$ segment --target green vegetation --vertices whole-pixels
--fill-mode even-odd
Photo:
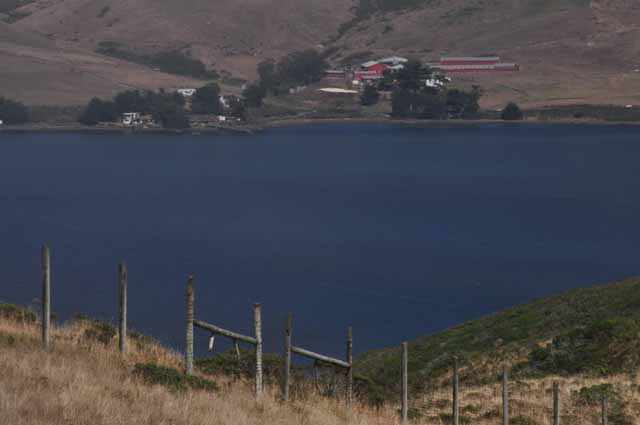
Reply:
[[[118,119],[118,115],[114,101],[108,100],[103,100],[98,98],[94,98],[93,97],[78,119],[79,122],[85,125],[94,126],[102,122],[114,122]]]
[[[486,361],[500,363],[523,353],[530,355],[525,363],[514,365],[512,374],[515,378],[553,374],[569,375],[579,372],[595,376],[604,376],[614,373],[635,371],[640,361],[640,339],[636,337],[640,331],[640,279],[630,279],[619,283],[575,289],[560,296],[539,299],[480,319],[464,323],[433,335],[422,337],[410,344],[410,385],[413,391],[420,392],[429,381],[436,381],[450,369],[452,355],[458,355],[467,366],[460,379],[470,385],[496,381],[497,377],[488,371]],[[369,351],[356,360],[356,372],[366,376],[386,392],[386,397],[391,398],[397,394],[401,360],[399,347]],[[551,345],[539,345],[544,341],[550,341]],[[475,367],[477,361],[483,365]]]
[[[117,334],[117,330],[115,326],[108,322],[96,320],[85,320],[89,325],[84,333],[83,338],[89,341],[96,342],[100,343],[104,345],[108,345]]]
[[[17,322],[26,323],[34,323],[37,321],[37,317],[36,313],[29,308],[12,304],[8,304],[0,303],[0,319],[5,319]]]
[[[572,397],[577,405],[588,406],[600,406],[603,399],[607,399],[607,416],[610,423],[625,425],[631,425],[636,422],[625,413],[626,403],[617,388],[613,384],[605,383],[588,387],[584,387],[572,394]]]
[[[142,64],[151,67],[156,68],[164,72],[207,80],[216,79],[220,76],[213,70],[208,70],[204,64],[199,60],[191,57],[179,51],[172,51],[160,52],[153,55],[140,54],[129,49],[120,43],[112,41],[104,41],[99,43],[96,52],[131,62]]]
[[[291,88],[303,85],[307,85],[319,81],[323,76],[328,64],[323,56],[314,50],[309,49],[304,51],[293,52],[276,62],[272,60],[266,60],[258,64],[257,68],[257,72],[259,76],[259,81],[248,86],[243,94],[248,105],[254,107],[261,106],[264,99],[268,94],[279,95],[287,94]]]
[[[501,114],[501,120],[512,121],[521,120],[525,117],[519,106],[515,102],[510,102],[503,110]]]
[[[397,118],[436,119],[459,118],[474,118],[478,116],[481,93],[479,87],[474,87],[469,93],[458,89],[446,89],[443,84],[442,88],[426,86],[425,81],[434,78],[432,70],[417,60],[409,60],[403,69],[394,74],[387,73],[380,83],[380,89],[387,89],[395,87],[392,98],[392,115]]]
[[[552,120],[578,120],[582,119],[589,120],[598,120],[616,122],[636,122],[640,121],[640,106],[633,106],[629,107],[617,105],[569,105],[567,106],[560,106],[544,108],[540,109],[528,110],[527,114],[543,121]]]
[[[188,376],[175,369],[157,365],[154,363],[137,363],[134,369],[134,375],[143,379],[145,383],[152,385],[162,385],[175,392],[183,392],[189,390],[201,390],[213,392],[218,390],[218,386],[215,382],[194,376]]]
[[[255,350],[243,349],[240,350],[240,359],[238,359],[237,354],[234,349],[220,354],[195,360],[196,367],[203,373],[213,376],[231,376],[237,378],[253,379],[255,375]],[[263,375],[266,383],[271,384],[277,384],[281,378],[284,367],[284,360],[282,356],[277,354],[263,354]]]
[[[185,100],[179,93],[167,93],[162,90],[158,92],[148,91],[129,90],[117,94],[112,101],[95,98],[91,100],[78,119],[80,123],[91,126],[101,123],[118,121],[122,113],[129,112],[138,112],[142,114],[151,114],[154,120],[158,122],[166,129],[184,129],[189,127],[189,121],[184,108]]]
[[[220,101],[220,87],[215,83],[211,83],[197,89],[192,99],[191,111],[196,114],[214,114],[221,115],[225,112]]]
[[[369,106],[374,105],[378,102],[380,95],[377,88],[370,85],[365,87],[361,96],[361,102],[363,106]]]
[[[19,102],[15,101],[2,97],[0,97],[0,120],[5,124],[13,125],[14,124],[23,124],[29,121],[30,115],[28,108],[23,104]]]

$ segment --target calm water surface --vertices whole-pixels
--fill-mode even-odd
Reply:
[[[640,272],[640,128],[609,126],[515,126],[487,125],[465,128],[414,128],[386,125],[324,125],[270,130],[255,136],[129,136],[62,134],[0,134],[0,300],[30,304],[39,294],[39,245],[46,241],[53,251],[53,308],[64,319],[78,312],[108,319],[117,316],[117,261],[126,259],[130,273],[130,320],[134,326],[178,348],[182,347],[184,283],[189,272],[196,273],[197,317],[238,331],[251,332],[251,303],[263,302],[266,349],[280,351],[285,312],[294,312],[294,344],[342,356],[346,325],[354,325],[356,351],[393,344],[544,295],[560,293],[568,288],[620,279]],[[199,334],[198,347],[206,347],[206,335]]]

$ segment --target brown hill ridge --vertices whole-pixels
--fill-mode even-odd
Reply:
[[[202,0],[36,0],[17,9],[21,18],[10,24],[19,50],[21,38],[38,34],[55,43],[57,49],[78,49],[86,57],[98,58],[92,52],[102,41],[115,41],[137,52],[148,53],[178,49],[202,60],[205,64],[243,79],[253,79],[255,64],[264,58],[280,56],[288,52],[309,47],[331,49],[331,60],[336,64],[348,57],[372,57],[393,54],[417,57],[430,62],[446,54],[498,54],[506,60],[520,63],[523,71],[513,74],[466,76],[456,80],[461,85],[479,84],[486,89],[484,107],[498,107],[508,100],[515,100],[529,106],[552,104],[597,103],[640,104],[640,3],[633,0],[407,0],[400,1],[382,0],[224,0],[213,2]],[[121,84],[152,86],[156,84],[155,74],[150,69],[140,68],[140,78],[128,81],[113,69],[130,65],[121,63],[100,73],[110,82],[98,92],[113,90]],[[59,91],[33,87],[50,68],[41,63],[43,69],[33,68],[34,79],[19,81],[22,99],[42,102],[57,97]],[[0,52],[6,64],[21,68],[26,64],[8,56],[6,43]],[[78,93],[73,100],[88,96],[93,82],[69,89]],[[84,60],[65,52],[69,64],[82,64]],[[0,70],[0,78],[6,71],[4,65]],[[4,82],[0,89],[6,93]]]

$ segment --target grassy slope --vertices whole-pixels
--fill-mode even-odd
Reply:
[[[557,297],[543,298],[476,320],[464,323],[433,335],[422,337],[410,343],[412,379],[412,387],[417,390],[429,385],[439,386],[447,379],[452,355],[461,356],[466,367],[461,379],[469,385],[484,385],[494,382],[503,364],[511,365],[514,376],[521,378],[539,377],[557,373],[569,376],[579,374],[597,377],[635,372],[640,364],[640,337],[640,279],[630,279],[619,283],[575,289]],[[387,389],[395,387],[400,364],[399,347],[370,351],[357,360],[357,370]]]
[[[169,387],[149,384],[134,374],[135,364],[152,362],[175,369],[181,369],[181,359],[179,355],[144,337],[130,338],[130,354],[123,359],[117,351],[117,339],[113,333],[87,321],[77,322],[53,329],[53,349],[46,354],[40,347],[37,323],[6,319],[0,310],[0,423],[15,425],[97,425],[148,424],[197,425],[202,424],[257,425],[270,424],[293,425],[338,425],[343,424],[392,425],[396,423],[393,412],[374,412],[364,407],[348,410],[340,403],[314,395],[286,406],[277,401],[278,391],[270,387],[266,398],[260,404],[254,400],[251,385],[242,381],[232,382],[223,376],[215,378],[222,390],[214,393],[201,390],[177,391]]]
[[[500,420],[500,385],[497,376],[503,362],[512,365],[511,385],[513,424],[532,425],[547,423],[551,414],[550,391],[553,381],[560,381],[564,424],[597,423],[598,407],[596,386],[606,384],[611,397],[610,422],[619,425],[631,424],[640,412],[640,382],[637,372],[640,328],[626,325],[640,320],[640,278],[615,284],[574,290],[557,297],[541,299],[418,340],[410,344],[411,412],[421,424],[445,423],[449,422],[450,398],[448,363],[452,353],[462,356],[462,423],[495,424]],[[131,352],[123,359],[117,352],[117,339],[112,328],[87,321],[77,321],[54,329],[52,352],[44,353],[40,348],[38,327],[34,315],[24,315],[0,307],[0,418],[13,425],[72,424],[244,424],[391,424],[397,423],[397,406],[399,375],[399,352],[394,348],[372,351],[357,360],[357,375],[365,375],[380,385],[388,399],[378,411],[362,405],[350,410],[340,403],[318,395],[308,385],[294,391],[297,401],[287,407],[278,402],[277,378],[272,379],[264,401],[254,402],[250,383],[218,374],[214,378],[221,390],[213,393],[202,390],[183,390],[150,384],[135,374],[136,364],[150,362],[177,370],[181,369],[181,356],[149,339],[132,333],[130,341]],[[524,368],[530,352],[559,335],[572,335],[559,346],[571,353],[594,353],[593,347],[584,344],[585,334],[574,330],[593,327],[594,323],[615,324],[604,335],[595,333],[595,356],[582,357],[572,363],[587,365],[585,370],[559,374]],[[198,362],[203,368],[199,375],[212,368],[234,374],[233,356],[211,362]],[[613,359],[618,367],[606,370],[589,368],[602,358]],[[270,363],[277,369],[278,358]],[[577,341],[583,345],[571,346]]]

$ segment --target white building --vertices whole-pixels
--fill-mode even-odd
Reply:
[[[182,89],[177,89],[177,92],[183,96],[186,97],[190,97],[194,95],[196,91],[196,89],[192,88],[180,88]]]
[[[392,67],[396,66],[401,65],[408,62],[408,59],[403,57],[394,56],[390,57],[389,57],[378,60],[378,62],[386,65]]]
[[[121,120],[123,124],[128,125],[136,125],[141,123],[141,117],[140,113],[136,112],[127,112],[122,114],[122,116]]]

